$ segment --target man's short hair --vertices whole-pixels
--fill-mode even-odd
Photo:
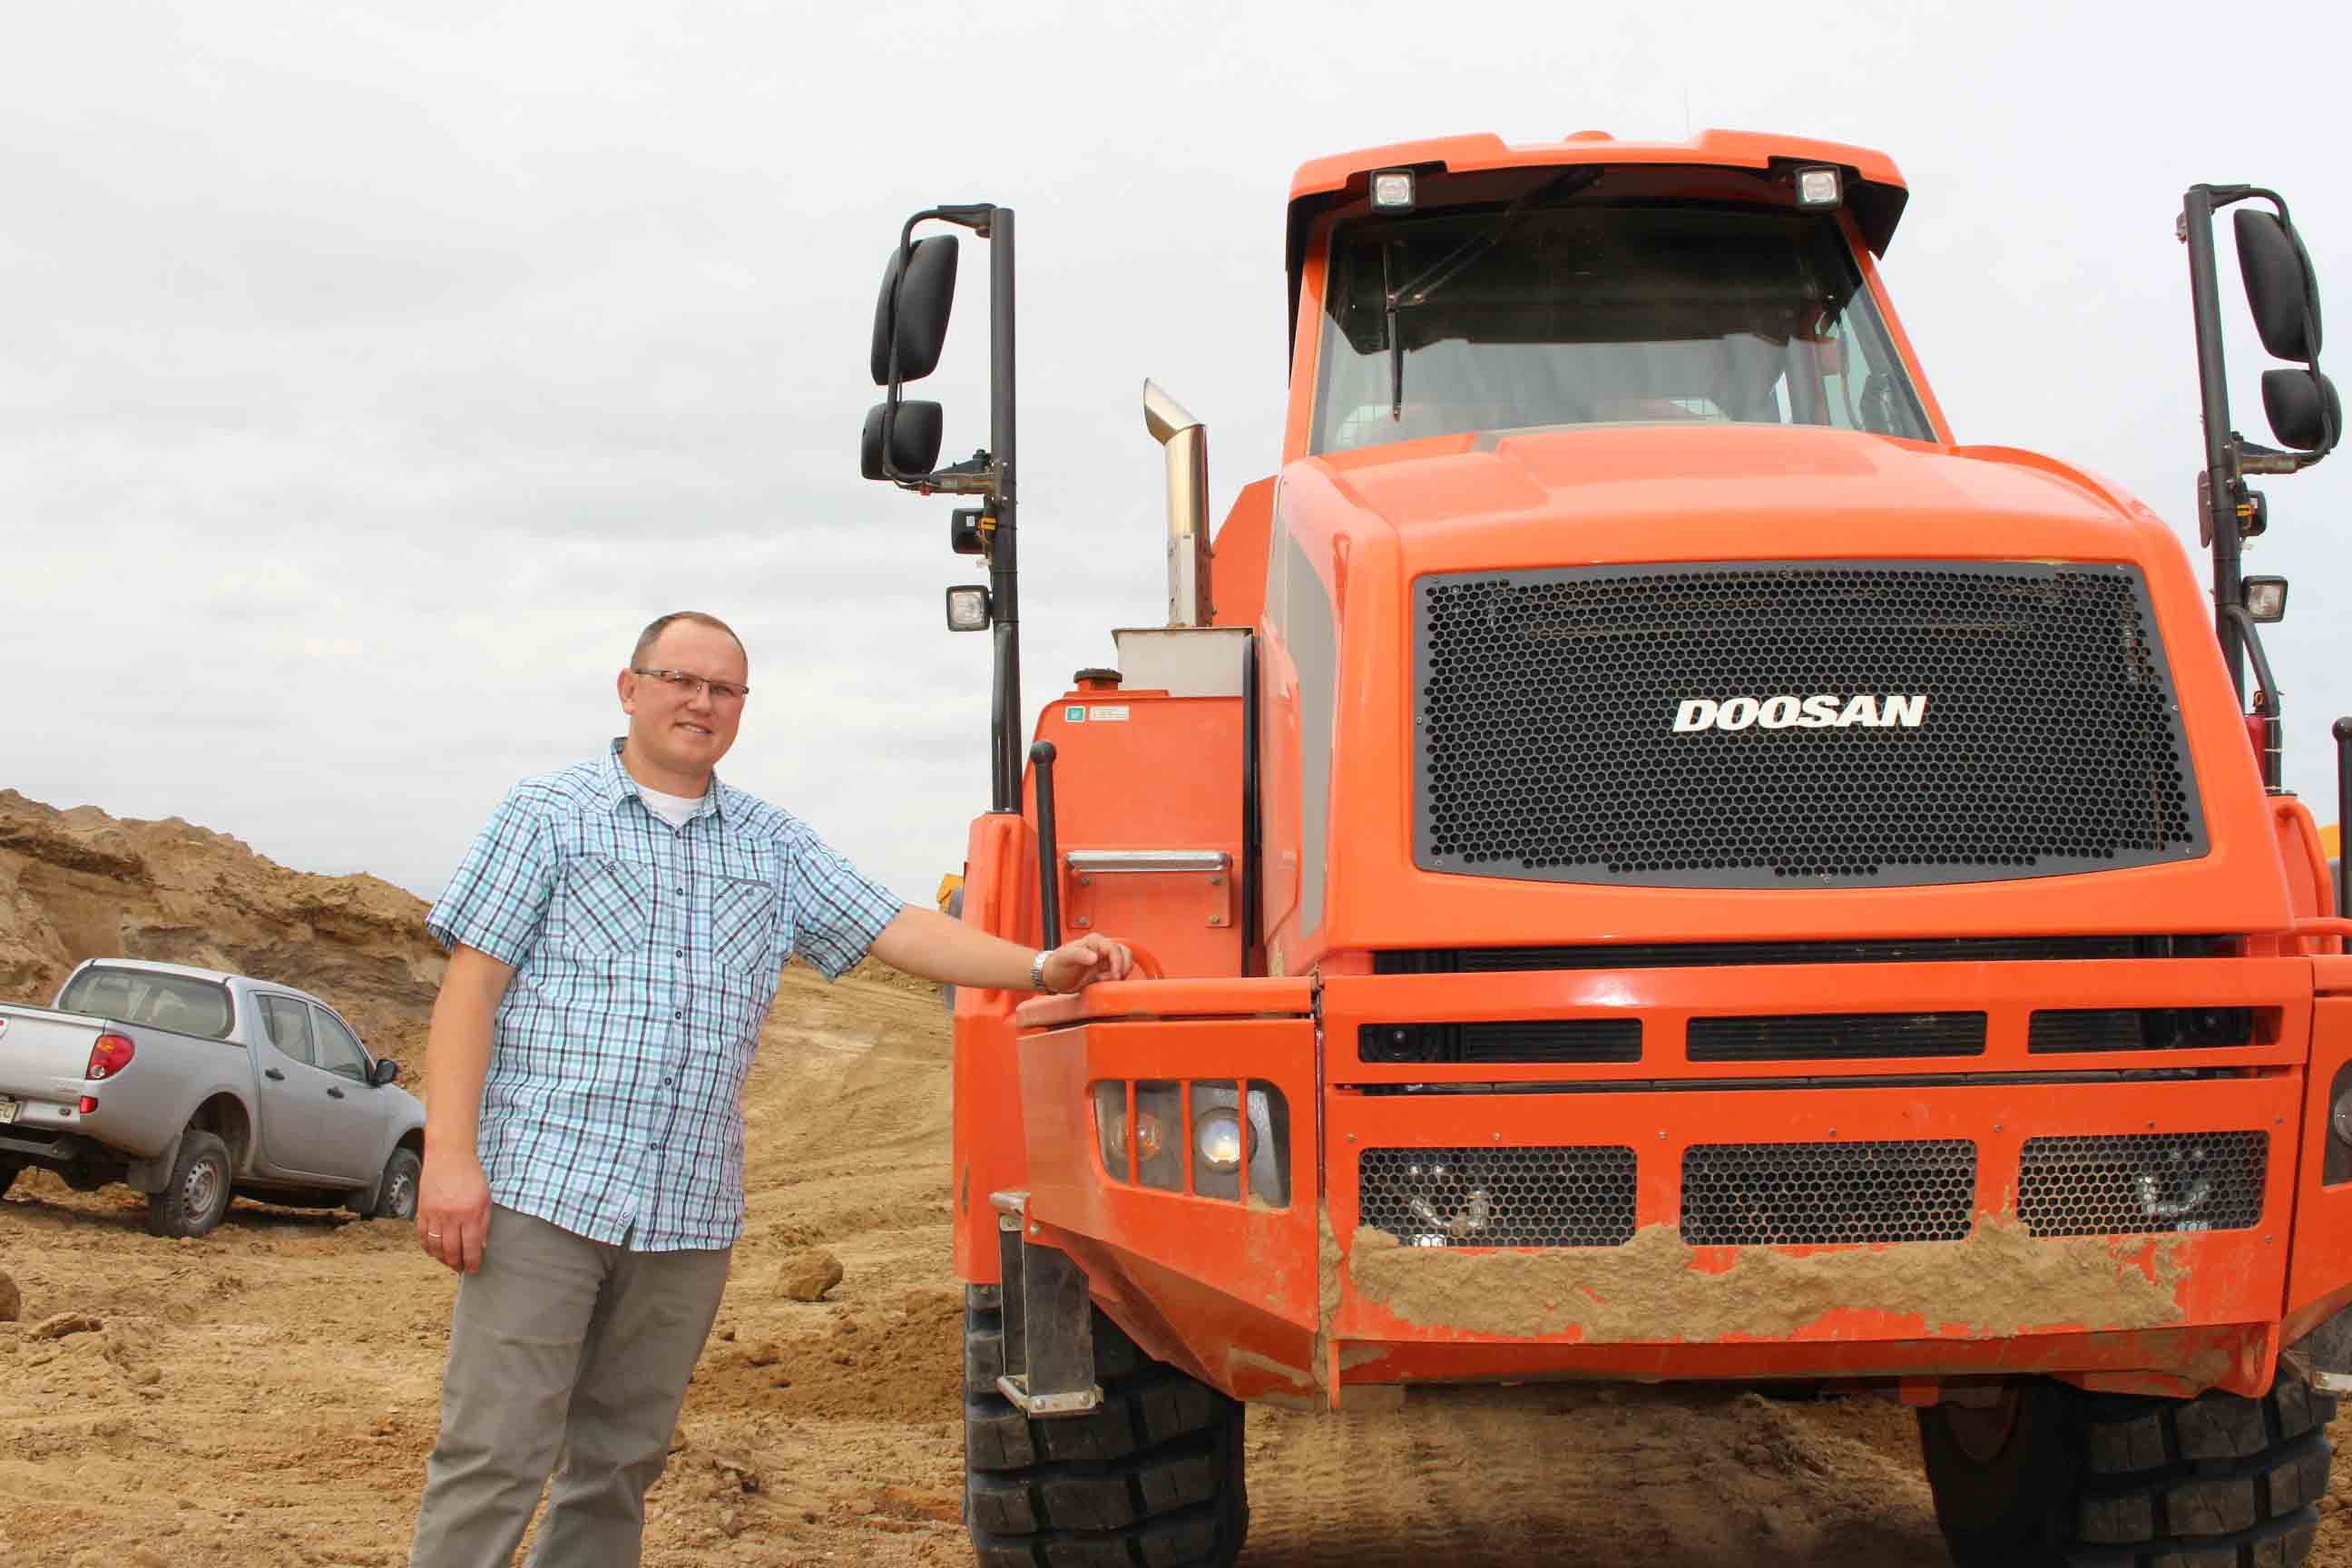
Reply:
[[[631,668],[641,666],[651,649],[666,629],[675,623],[685,621],[704,625],[721,631],[734,640],[748,667],[748,652],[740,639],[726,623],[707,613],[688,610],[669,613],[658,617],[645,627],[635,643],[630,661]]]

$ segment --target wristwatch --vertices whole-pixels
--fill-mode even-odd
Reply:
[[[1047,950],[1039,950],[1033,959],[1030,973],[1030,986],[1033,991],[1044,992],[1048,990],[1044,976],[1044,967],[1047,955]]]

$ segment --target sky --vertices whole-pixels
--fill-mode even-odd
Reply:
[[[1298,163],[1355,147],[1474,131],[1533,142],[1592,127],[1644,141],[1714,127],[1811,135],[1887,151],[1913,193],[1883,275],[1959,439],[2043,449],[2119,483],[2171,522],[2204,581],[2192,500],[2202,448],[2179,198],[2196,181],[2262,183],[2285,195],[2319,272],[2326,314],[2352,323],[2352,204],[2334,110],[2349,24],[2337,7],[2279,3],[2222,39],[2210,5],[1463,5],[762,4],[92,0],[17,17],[0,76],[0,655],[13,696],[0,737],[0,784],[52,805],[192,820],[304,871],[369,871],[429,899],[514,780],[591,755],[622,727],[612,682],[642,624],[673,608],[719,614],[750,644],[753,693],[723,777],[786,806],[903,897],[929,900],[988,801],[988,638],[944,630],[940,596],[976,565],[946,548],[949,506],[857,478],[871,313],[881,267],[908,213],[938,202],[994,201],[1019,214],[1024,725],[1081,667],[1113,662],[1110,629],[1164,619],[1162,458],[1139,414],[1148,376],[1207,422],[1213,512],[1276,464],[1286,390],[1283,206]],[[2333,718],[2352,706],[2352,447],[2304,475],[2264,481],[2273,520],[2244,567],[2294,579],[2288,618],[2265,635],[2289,715],[2288,785],[2334,820]],[[986,439],[985,248],[969,242],[945,368],[919,393],[946,403],[948,457]],[[2236,423],[2264,441],[2256,342],[2223,237],[2223,278]]]

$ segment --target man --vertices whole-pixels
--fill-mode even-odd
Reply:
[[[682,611],[647,626],[616,686],[627,732],[596,759],[520,783],[506,795],[426,919],[451,955],[431,1022],[425,1155],[416,1214],[424,1250],[459,1274],[439,1426],[413,1549],[414,1568],[509,1565],[551,1469],[562,1460],[532,1562],[556,1568],[638,1563],[646,1490],[661,1472],[688,1380],[716,1316],[743,1211],[741,1087],[784,962],[795,952],[834,979],[869,952],[908,973],[971,987],[1069,991],[1129,973],[1128,949],[1094,933],[1043,954],[900,900],[861,874],[798,818],[716,779],[715,767],[733,745],[748,696],[748,659],[739,638],[713,616]]]

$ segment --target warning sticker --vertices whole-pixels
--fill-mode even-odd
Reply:
[[[1087,710],[1089,718],[1095,722],[1122,722],[1129,721],[1129,709],[1127,705],[1094,706]]]

